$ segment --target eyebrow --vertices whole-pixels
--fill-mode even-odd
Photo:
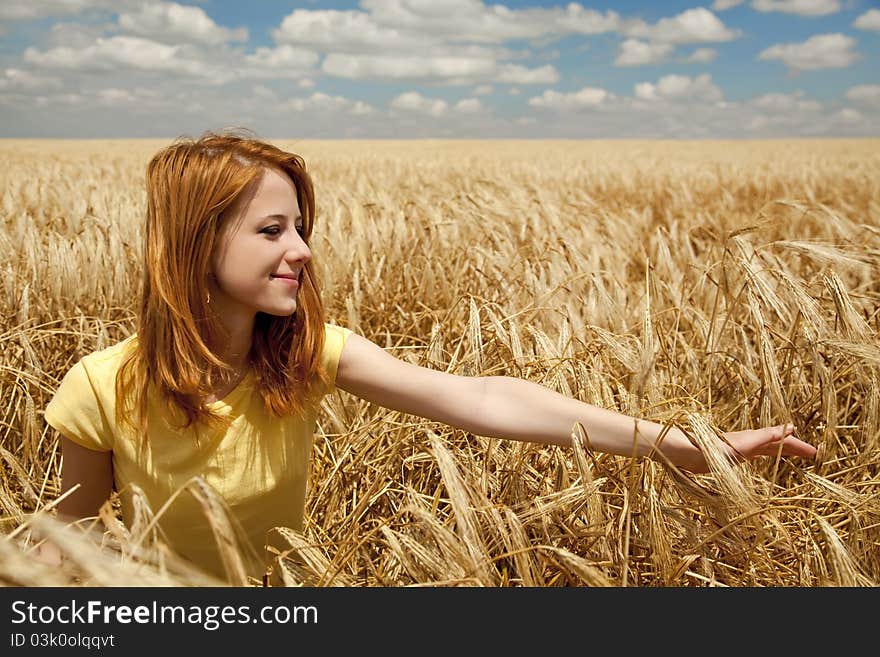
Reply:
[[[260,221],[267,219],[273,219],[286,220],[288,215],[280,214],[271,214],[260,217],[259,220]],[[303,218],[301,214],[295,217],[294,220],[298,220]]]

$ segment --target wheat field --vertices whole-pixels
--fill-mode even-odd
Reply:
[[[519,376],[582,401],[683,428],[704,442],[716,432],[794,421],[800,436],[820,449],[816,462],[768,458],[695,476],[655,462],[593,453],[585,435],[569,449],[493,439],[375,406],[338,390],[324,399],[318,420],[303,533],[277,528],[292,549],[277,561],[280,584],[291,586],[876,586],[880,581],[880,280],[880,140],[857,140],[685,142],[639,141],[274,141],[303,156],[316,184],[317,220],[311,247],[323,285],[327,320],[352,329],[407,361],[459,374]],[[85,355],[133,333],[140,271],[146,161],[169,141],[5,141],[0,142],[2,283],[0,287],[0,528],[0,584],[33,586],[200,585],[211,580],[173,557],[151,529],[149,500],[143,500],[144,520],[125,528],[109,503],[102,511],[102,545],[87,540],[82,527],[52,521],[59,488],[60,454],[41,413],[67,369]],[[37,539],[60,542],[68,557],[63,568],[49,568],[34,557]],[[205,502],[206,520],[221,528],[227,522],[205,489],[186,490]]]

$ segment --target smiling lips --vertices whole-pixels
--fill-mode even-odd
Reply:
[[[283,275],[272,275],[272,278],[290,286],[298,287],[299,283],[296,276],[292,274],[287,274]]]

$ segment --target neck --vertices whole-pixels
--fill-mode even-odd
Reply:
[[[211,345],[212,351],[223,361],[233,368],[235,372],[242,376],[247,369],[253,337],[254,315],[249,318],[232,323],[225,319],[221,321],[224,330],[219,344]]]

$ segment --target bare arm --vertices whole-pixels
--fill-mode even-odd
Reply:
[[[483,390],[483,378],[461,376],[422,367],[399,360],[374,343],[356,334],[352,334],[347,338],[337,369],[336,383],[337,387],[368,401],[384,407],[445,423],[469,431],[476,416]]]
[[[81,484],[79,488],[58,504],[58,518],[69,522],[84,518],[97,516],[101,506],[111,496],[113,484],[112,452],[103,452],[85,448],[60,434],[60,444],[62,456],[61,490],[62,494],[77,484]]]
[[[598,451],[620,455],[649,456],[658,460],[663,459],[655,448],[664,428],[662,424],[632,417],[566,397],[547,388],[525,380],[508,377],[486,377],[485,391],[476,416],[481,421],[474,434],[549,444],[570,445],[574,422],[580,422],[588,434],[592,447]],[[733,450],[728,450],[733,457],[750,459],[757,456],[774,455],[782,442],[782,455],[812,458],[817,453],[815,448],[793,436],[793,426],[783,425],[752,430],[724,433],[725,437]],[[666,431],[658,450],[676,466],[698,473],[708,471],[708,465],[701,451],[690,442],[681,430],[673,427]]]
[[[65,493],[78,484],[80,486],[59,502],[57,509],[57,518],[62,521],[68,523],[98,515],[100,508],[112,493],[113,481],[112,453],[87,449],[59,434],[59,438],[62,457],[61,494]],[[53,565],[60,563],[60,553],[56,546],[44,542],[40,548],[40,559]]]
[[[445,423],[477,435],[557,445],[570,445],[573,426],[577,421],[583,425],[595,450],[613,454],[661,457],[654,449],[664,425],[631,417],[566,397],[538,384],[511,377],[463,377],[417,366],[398,360],[365,338],[352,333],[347,340],[338,366],[336,383],[338,387],[376,404]],[[782,455],[815,456],[816,449],[791,435],[793,430],[780,426],[724,434],[739,457],[750,458],[774,454],[782,442]],[[680,430],[673,428],[666,433],[660,446],[663,455],[676,465],[694,472],[704,472],[709,469],[705,458]]]

